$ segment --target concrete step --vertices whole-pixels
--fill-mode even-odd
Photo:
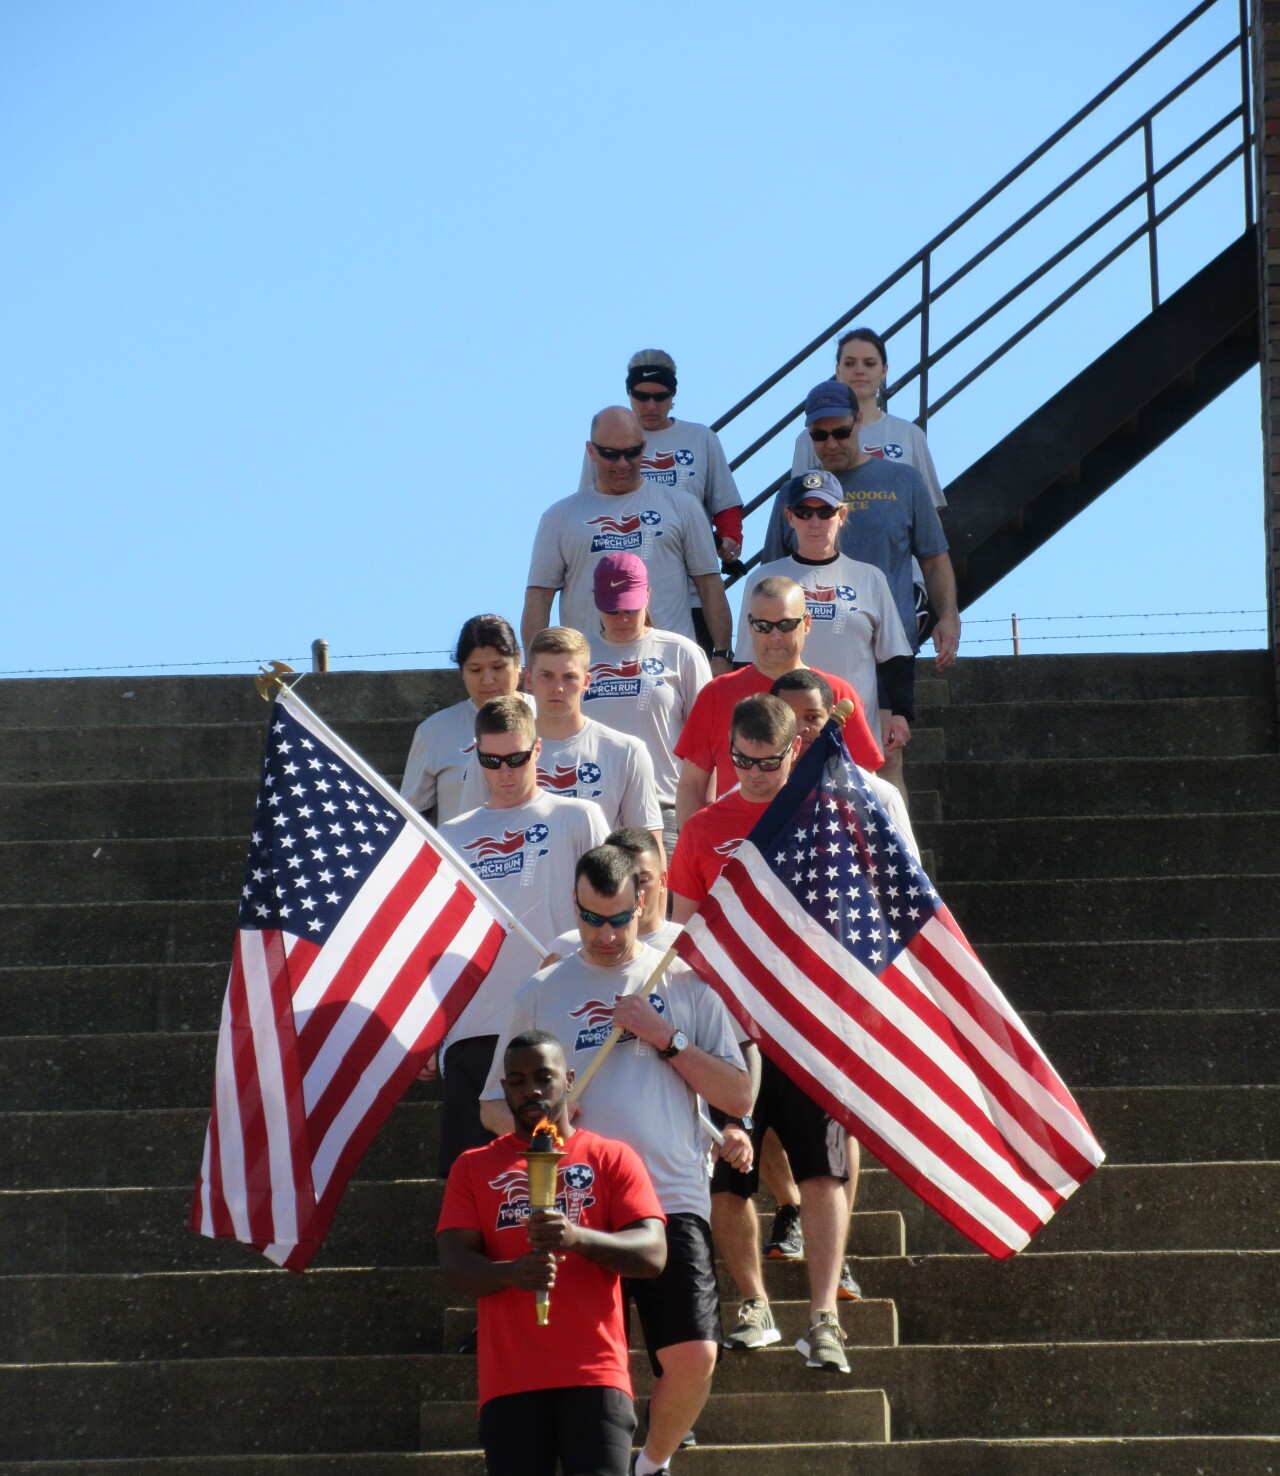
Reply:
[[[120,727],[38,727],[9,729],[0,750],[0,783],[99,780],[135,780],[142,776],[171,780],[193,776],[254,778],[259,773],[266,731],[266,708],[257,721],[232,723],[182,723]],[[376,770],[398,783],[415,725],[412,720],[367,718],[342,723],[339,735]]]
[[[1122,1085],[1233,1085],[1270,1084],[1280,1072],[1280,1010],[1027,1014],[1024,1022],[1071,1087]],[[210,1099],[216,1050],[216,1032],[149,1033],[0,1037],[0,1111],[166,1108],[198,1105]]]
[[[179,1271],[253,1270],[265,1264],[258,1253],[233,1241],[215,1241],[192,1233],[186,1228],[199,1157],[195,1159],[189,1185],[160,1188],[16,1191],[0,1191],[0,1274],[15,1276],[91,1274],[106,1271],[134,1274]],[[435,1266],[437,1256],[434,1233],[442,1190],[440,1180],[355,1181],[349,1186],[324,1247],[314,1263],[318,1269],[357,1266],[406,1267]],[[850,1253],[872,1257],[893,1257],[904,1252],[903,1218],[896,1210],[866,1210],[851,1217]]]
[[[229,963],[237,913],[235,895],[217,902],[90,903],[13,906],[0,905],[0,934],[7,939],[6,964],[43,966],[174,963]]]
[[[0,1368],[0,1405],[12,1413],[0,1428],[0,1460],[196,1454],[405,1450],[417,1447],[420,1400],[468,1400],[474,1397],[474,1360],[453,1356],[412,1354],[387,1357],[182,1360],[111,1364],[66,1364]],[[1274,1435],[1280,1415],[1280,1344],[1273,1340],[1151,1343],[1079,1343],[858,1349],[848,1385],[887,1392],[897,1439],[1166,1435]],[[779,1348],[723,1360],[716,1374],[717,1394],[812,1393],[817,1377],[793,1350]],[[647,1359],[633,1357],[633,1379],[642,1398],[648,1387]]]
[[[1122,1000],[1128,1009],[1194,1009],[1211,1000],[1222,1011],[1267,1007],[1276,999],[1280,946],[1275,938],[1063,944],[1019,943],[985,944],[981,956],[1007,996],[1021,1012],[1103,1010]],[[208,963],[0,967],[0,1034],[14,1036],[214,1030],[218,1023],[227,978],[228,960]]]
[[[252,683],[257,667],[248,662],[244,672],[231,675],[155,677],[90,677],[56,681],[0,680],[0,729],[94,725],[104,727],[185,723],[264,722],[267,709]],[[298,695],[327,721],[336,722],[380,717],[416,723],[436,708],[457,702],[466,695],[460,678],[442,653],[440,668],[393,671],[348,671],[305,675],[297,689]]]
[[[254,776],[235,779],[184,778],[152,781],[144,779],[0,784],[0,841],[108,838],[123,839],[178,835],[241,835],[247,839],[252,824],[257,788]]]
[[[10,904],[26,902],[75,904],[91,898],[95,903],[177,900],[217,900],[237,897],[243,880],[248,841],[247,830],[243,835],[134,840],[13,841],[0,844],[0,892]]]
[[[1185,1437],[898,1441],[882,1444],[819,1443],[736,1446],[703,1443],[679,1456],[680,1476],[776,1476],[785,1472],[815,1476],[1102,1476],[1273,1476],[1280,1467],[1280,1437]],[[475,1450],[293,1456],[165,1457],[130,1461],[27,1462],[5,1465],[6,1476],[484,1476],[483,1457]]]
[[[1197,698],[1165,698],[1146,701],[1009,701],[937,708],[926,717],[927,724],[939,723],[945,728],[946,760],[1055,759],[1179,756],[1213,758],[1225,754],[1274,754],[1275,720],[1273,700],[1261,696],[1224,697],[1209,703]]]
[[[447,1286],[436,1268],[384,1268],[322,1268],[301,1276],[282,1275],[277,1269],[137,1275],[112,1274],[0,1276],[0,1363],[94,1362],[256,1356],[340,1356],[451,1351],[476,1318],[472,1308],[446,1318]],[[895,1346],[898,1337],[893,1304],[879,1298],[841,1307],[842,1321],[850,1346]],[[789,1346],[808,1329],[808,1302],[779,1295],[774,1314]],[[733,1305],[725,1303],[726,1328],[733,1325]],[[643,1348],[636,1318],[632,1346]]]
[[[208,1104],[178,1109],[17,1111],[0,1115],[0,1183],[18,1188],[189,1186],[195,1183],[208,1115]],[[1194,1087],[1076,1087],[1073,1093],[1113,1164],[1241,1163],[1280,1159],[1280,1088],[1272,1086]],[[438,1136],[438,1102],[424,1098],[418,1085],[398,1106],[357,1169],[357,1178],[382,1181],[419,1179],[434,1166]]]
[[[919,845],[933,849],[936,869],[928,874],[942,888],[956,881],[1032,880],[1182,875],[1180,874],[1280,873],[1280,811],[1246,815],[1214,814],[1160,816],[1124,815],[1078,819],[1043,817],[1029,819],[952,821],[939,825],[913,825]]]
[[[1147,700],[1163,698],[1217,698],[1225,696],[1267,696],[1271,681],[1266,651],[1259,650],[1020,656],[962,656],[946,673],[932,675],[933,686],[945,686],[950,705],[998,702],[1060,700]],[[930,700],[937,700],[931,687]]]
[[[720,1394],[714,1389],[697,1423],[699,1439],[713,1445],[742,1447],[745,1454],[751,1447],[776,1446],[781,1418],[790,1432],[802,1433],[809,1442],[885,1442],[889,1440],[890,1410],[882,1390],[836,1389],[791,1394],[781,1406],[749,1394]],[[470,1401],[426,1401],[422,1407],[422,1444],[425,1449],[450,1450],[475,1439],[476,1409]],[[637,1445],[644,1436],[643,1417],[637,1435]],[[804,1446],[794,1448],[796,1460],[804,1453]],[[685,1455],[680,1456],[680,1470],[685,1470]]]
[[[105,1033],[208,1031],[217,1029],[228,976],[228,961],[205,964],[157,964],[11,968],[0,968],[0,1034],[13,1036]]]
[[[1070,879],[1053,881],[957,882],[942,887],[942,896],[979,954],[989,942],[1042,942],[1174,940],[1201,937],[1253,938],[1275,936],[1280,878],[1272,875],[1236,876],[1172,876],[1157,878]]]
[[[1156,1164],[1126,1164],[1107,1161],[1036,1236],[1023,1257],[1048,1251],[1269,1250],[1276,1245],[1273,1205],[1280,1194],[1280,1162]],[[859,1180],[857,1203],[860,1210],[897,1210],[903,1217],[910,1255],[981,1254],[894,1176],[880,1167],[864,1167]]]
[[[1245,813],[1280,809],[1280,757],[1273,755],[1221,756],[1208,763],[1197,759],[1152,757],[973,761],[908,767],[909,783],[942,791],[945,816],[952,821],[1015,819],[1036,816],[1073,817],[1110,814]]]
[[[1099,943],[984,943],[981,956],[992,975],[1018,1010],[1104,1010],[1120,1001],[1130,1009],[1167,1008],[1193,1009],[1210,1002],[1218,1009],[1246,1009],[1270,1005],[1276,998],[1280,948],[1275,937],[1238,939],[1227,938]]]

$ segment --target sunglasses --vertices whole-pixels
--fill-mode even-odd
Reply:
[[[621,457],[633,462],[642,455],[644,448],[644,443],[625,448],[617,448],[602,446],[592,441],[592,445],[599,456],[607,462],[617,462]]]
[[[607,924],[616,929],[621,928],[630,923],[639,907],[639,898],[630,910],[612,915],[603,915],[589,910],[581,906],[575,896],[575,904],[580,918],[589,925],[595,927],[601,927]]]
[[[840,509],[829,505],[813,506],[798,505],[790,509],[791,515],[800,521],[807,521],[816,516],[823,521],[828,521],[836,516]]]
[[[490,770],[498,770],[505,764],[508,768],[514,769],[526,766],[533,754],[534,750],[532,746],[528,750],[514,752],[506,755],[487,753],[476,750],[476,757],[481,767]]]
[[[731,748],[731,762],[734,768],[746,770],[757,768],[763,772],[769,773],[776,772],[790,753],[790,748],[777,755],[760,758],[754,758],[743,755]]]
[[[748,622],[751,628],[758,633],[765,634],[772,632],[776,628],[784,633],[790,633],[803,623],[804,617],[789,617],[774,621],[748,616]]]
[[[643,403],[663,403],[672,399],[672,391],[643,391],[636,389],[631,392],[631,399]]]
[[[854,426],[836,428],[830,431],[822,430],[809,430],[810,439],[815,443],[822,443],[830,438],[839,441],[847,441],[853,434]]]

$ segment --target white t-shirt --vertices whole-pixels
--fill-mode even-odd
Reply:
[[[803,649],[805,663],[823,672],[841,676],[856,689],[871,722],[878,709],[876,664],[894,657],[913,655],[884,573],[873,565],[839,555],[826,564],[810,564],[789,556],[754,568],[744,585],[737,635],[736,660],[750,662],[754,656],[748,617],[752,591],[763,578],[778,574],[794,580],[805,590],[807,610],[813,618]]]
[[[872,424],[863,426],[859,438],[861,449],[869,455],[912,466],[919,472],[935,508],[946,506],[946,498],[940,483],[924,431],[912,421],[885,412]],[[796,439],[792,467],[793,476],[821,465],[807,430],[802,428]]]
[[[633,642],[609,643],[601,633],[591,637],[590,683],[583,694],[583,710],[593,719],[639,740],[652,760],[659,803],[674,806],[679,764],[672,751],[699,690],[711,679],[709,663],[701,648],[688,638],[669,631],[652,629]]]
[[[557,935],[577,922],[573,899],[574,870],[581,855],[604,841],[609,829],[598,806],[590,801],[558,798],[540,791],[528,803],[508,809],[477,808],[439,826],[441,836],[549,952]],[[509,930],[494,964],[447,1037],[445,1049],[452,1041],[499,1032],[516,988],[541,966],[541,958],[517,932]]]
[[[424,813],[435,807],[437,823],[443,823],[462,812],[462,782],[469,756],[475,749],[474,724],[478,708],[468,698],[427,717],[416,729],[406,763],[400,793],[412,807]],[[531,696],[517,693],[532,709],[535,705]]]
[[[599,628],[593,581],[596,562],[610,552],[636,553],[648,567],[651,589],[649,612],[655,626],[695,638],[690,610],[689,579],[719,570],[711,527],[701,509],[690,496],[643,480],[638,490],[614,496],[591,490],[579,492],[552,505],[542,516],[535,537],[527,585],[559,590],[559,623],[586,633]]]
[[[587,718],[578,733],[566,739],[543,739],[538,764],[539,787],[557,795],[593,800],[603,812],[609,829],[631,826],[662,832],[662,819],[657,796],[652,760],[640,741]],[[487,792],[480,766],[472,758],[464,775],[462,801],[467,809],[486,802]]]
[[[625,1033],[581,1097],[581,1127],[627,1143],[641,1155],[665,1213],[691,1213],[710,1218],[709,1187],[702,1154],[702,1133],[697,1121],[698,1099],[673,1067],[650,1046]],[[580,1076],[610,1032],[615,999],[632,987],[643,987],[662,955],[646,945],[632,962],[607,969],[591,964],[580,951],[532,977],[516,990],[481,1100],[503,1100],[500,1083],[504,1045],[525,1029],[549,1030],[562,1043],[568,1065]],[[745,1070],[733,1022],[719,997],[680,961],[670,964],[663,987],[648,994],[653,1005],[696,1046]]]

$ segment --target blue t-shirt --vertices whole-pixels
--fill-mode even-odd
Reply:
[[[840,537],[839,551],[851,558],[875,565],[885,574],[904,629],[914,648],[918,645],[913,592],[912,556],[922,561],[947,551],[949,546],[920,472],[902,463],[873,458],[857,468],[835,473],[843,488],[848,512]],[[785,486],[776,494],[762,556],[764,563],[787,556],[795,551],[794,536],[784,517]]]

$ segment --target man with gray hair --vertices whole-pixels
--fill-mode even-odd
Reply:
[[[688,583],[692,581],[713,640],[713,671],[728,672],[731,664],[732,620],[719,573],[719,564],[711,529],[701,508],[677,488],[653,484],[642,474],[640,464],[646,448],[646,436],[634,411],[616,406],[603,409],[593,419],[586,453],[594,471],[593,486],[553,504],[542,516],[534,541],[521,624],[522,641],[526,650],[536,634],[549,624],[553,599],[560,593],[559,623],[589,633],[599,628],[594,585],[595,564],[608,553],[633,552],[643,560],[650,574],[650,615],[655,626],[696,639]]]

